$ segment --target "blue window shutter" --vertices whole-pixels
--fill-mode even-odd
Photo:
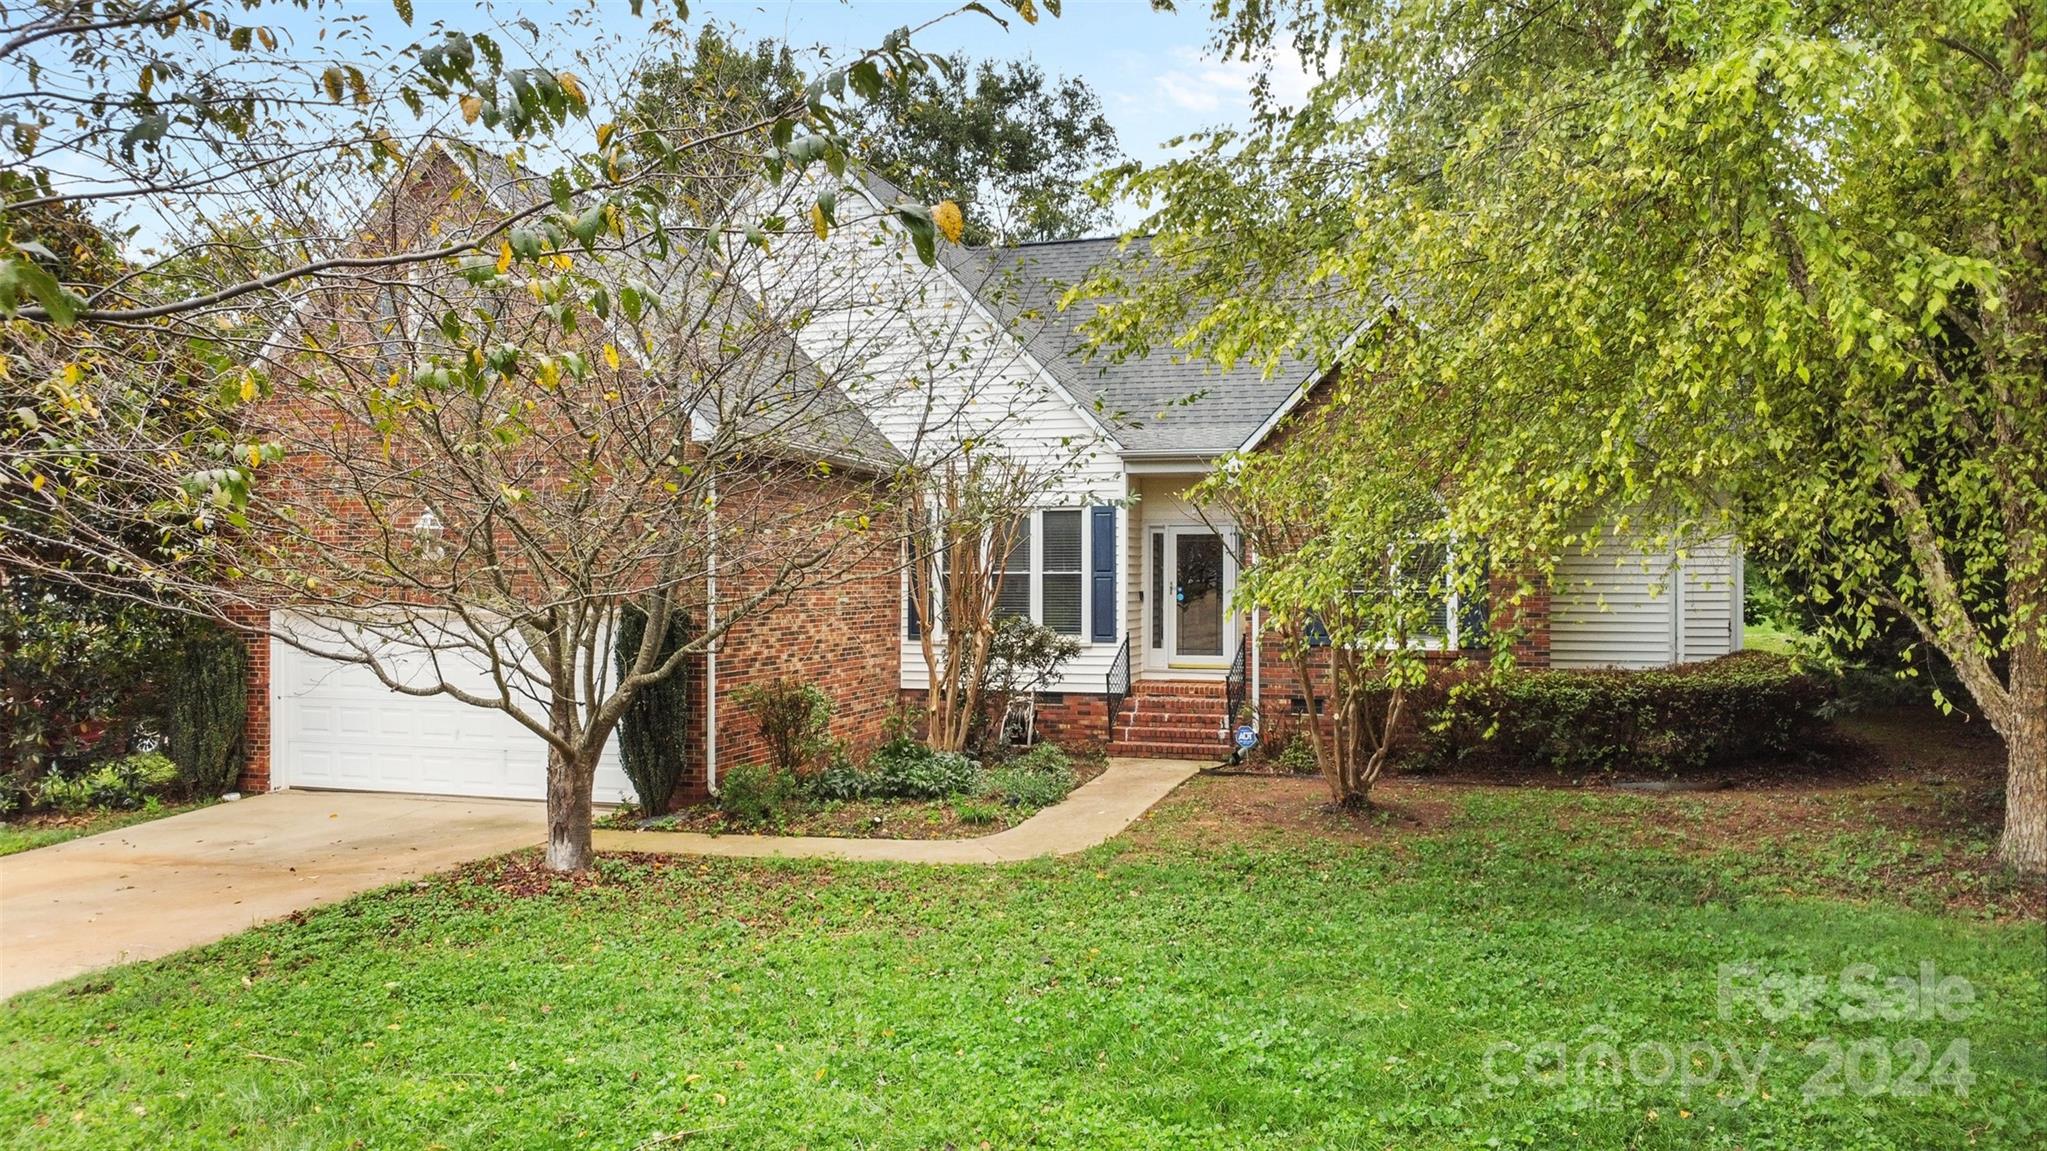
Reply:
[[[1092,616],[1091,639],[1095,642],[1114,642],[1116,635],[1117,510],[1112,504],[1091,508],[1092,528],[1091,576],[1092,584]]]

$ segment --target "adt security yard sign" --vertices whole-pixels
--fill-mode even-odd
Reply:
[[[1241,725],[1235,729],[1234,738],[1235,745],[1242,750],[1249,750],[1258,743],[1258,735],[1255,729],[1249,725]]]

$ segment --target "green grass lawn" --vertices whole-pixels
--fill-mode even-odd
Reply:
[[[1808,638],[1804,633],[1792,627],[1774,621],[1744,624],[1743,630],[1743,645],[1745,650],[1760,651],[1782,655],[1793,655],[1798,649],[1798,645]]]
[[[27,995],[0,1017],[0,1139],[16,1147],[2038,1147],[2047,1136],[2041,927],[1995,904],[1891,898],[1885,862],[1847,864],[1888,836],[1848,826],[1865,799],[1815,800],[1797,825],[1759,830],[1775,847],[1713,839],[1716,827],[1754,823],[1712,796],[1674,801],[1606,793],[1397,785],[1390,814],[1361,824],[1313,812],[1313,781],[1197,779],[1127,836],[1083,857],[999,869],[607,859],[594,883],[533,892],[531,864],[502,862],[368,896],[185,955]],[[1958,1020],[1864,1022],[1841,1018],[1853,1005],[1836,987],[1809,1018],[1767,1019],[1751,1003],[1719,1010],[1720,964],[1833,981],[1852,962],[1901,975],[1929,965],[1968,980],[1976,999]],[[1923,1094],[1861,1093],[1807,1045],[1831,1039],[1856,1055],[1861,1090],[1896,1085],[1921,1040],[1935,1056],[1966,1039],[1973,1079]],[[1624,1072],[1629,1052],[1662,1043],[1692,1068],[1692,1084]],[[1520,1053],[1563,1043],[1573,1068],[1559,1083],[1529,1075]],[[1768,1048],[1755,1093],[1705,1060]],[[1982,830],[1924,832],[1929,851],[1978,852]],[[1575,1071],[1589,1044],[1612,1042],[1621,1065]],[[1805,1098],[1807,1084],[1842,1081],[1843,1092]]]
[[[162,804],[155,807],[121,811],[95,811],[73,816],[50,816],[28,817],[0,823],[0,857],[177,814],[207,805],[210,801]]]

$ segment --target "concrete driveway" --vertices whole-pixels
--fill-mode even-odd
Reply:
[[[285,791],[271,793],[0,858],[0,998],[106,966],[161,956],[216,940],[295,911],[544,840],[544,808],[539,802],[463,799],[368,793]]]

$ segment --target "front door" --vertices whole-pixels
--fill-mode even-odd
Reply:
[[[1173,528],[1169,533],[1168,665],[1174,667],[1224,667],[1230,659],[1227,602],[1228,555],[1221,536],[1204,528]]]

